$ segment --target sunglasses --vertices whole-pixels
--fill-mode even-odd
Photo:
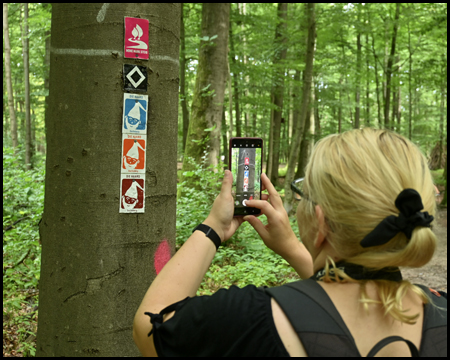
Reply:
[[[308,196],[304,195],[303,190],[303,188],[305,177],[294,180],[291,184],[291,190],[293,191],[294,197],[295,200],[299,201],[303,199],[310,201],[314,204],[316,204],[315,202],[310,199],[309,198]]]
[[[299,201],[303,198],[306,198],[303,193],[303,186],[305,177],[294,180],[291,184],[291,190],[293,191],[295,200]]]

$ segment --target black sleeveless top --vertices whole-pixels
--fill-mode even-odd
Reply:
[[[158,314],[145,313],[151,317],[153,338],[158,356],[289,356],[276,329],[272,315],[271,304],[271,295],[266,290],[250,285],[240,288],[233,285],[228,289],[221,289],[211,296],[189,297],[165,308]],[[318,323],[317,319],[323,319],[322,326],[313,331],[297,332],[309,356],[361,356],[353,346],[354,340],[344,336],[339,339],[339,345],[330,339],[330,334],[323,331],[329,321],[327,312],[323,307],[314,305],[314,301],[297,293],[295,300],[306,306],[298,306],[298,317],[304,319],[312,318]],[[447,356],[447,341],[446,310],[438,310],[427,303],[424,308],[424,324],[419,356]],[[433,321],[427,321],[436,315],[441,318],[445,317],[445,325],[428,327]],[[445,299],[446,309],[446,293],[430,292],[432,299],[436,298]],[[163,323],[162,319],[163,315],[175,310],[176,312],[172,318]],[[287,284],[277,288],[286,287]]]

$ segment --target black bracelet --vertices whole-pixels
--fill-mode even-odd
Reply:
[[[206,236],[207,237],[212,240],[216,247],[216,252],[221,244],[221,240],[217,233],[210,227],[207,225],[203,224],[199,224],[193,231],[194,232],[197,230],[202,231]]]

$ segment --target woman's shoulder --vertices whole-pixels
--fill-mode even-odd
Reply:
[[[188,299],[177,311],[167,315],[162,326],[155,333],[155,343],[159,354],[188,354],[192,356],[212,356],[218,354],[232,356],[289,356],[286,351],[275,327],[271,310],[271,300],[270,296],[253,285],[249,285],[242,288],[233,285],[229,289],[223,288],[211,295],[199,296]],[[191,350],[205,343],[205,339],[215,339],[213,343],[204,348],[199,352]],[[175,335],[179,340],[175,349],[172,344],[172,339]]]

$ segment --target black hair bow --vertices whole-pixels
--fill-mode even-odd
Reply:
[[[400,193],[395,201],[395,205],[400,211],[399,216],[391,215],[387,217],[375,227],[373,231],[368,234],[360,243],[363,248],[382,245],[391,240],[397,233],[402,232],[405,234],[408,239],[411,239],[412,233],[417,226],[430,227],[430,223],[433,221],[434,217],[427,212],[420,212],[424,207],[419,193],[413,189],[405,189]]]

